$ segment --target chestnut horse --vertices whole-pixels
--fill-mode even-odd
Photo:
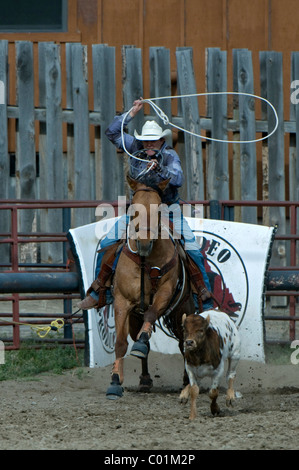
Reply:
[[[115,349],[115,360],[112,371],[112,381],[107,391],[107,398],[114,399],[122,396],[123,392],[122,384],[124,379],[123,364],[128,346],[128,334],[134,342],[130,353],[142,360],[142,372],[140,378],[140,390],[148,392],[152,385],[152,381],[148,371],[147,357],[149,350],[149,340],[156,321],[167,313],[168,325],[171,325],[171,330],[178,340],[180,349],[183,355],[182,314],[195,312],[190,282],[182,260],[184,255],[179,243],[165,233],[161,219],[161,196],[169,181],[163,182],[156,186],[148,186],[127,176],[130,187],[134,191],[129,212],[131,218],[126,243],[121,251],[115,272],[113,282],[114,307],[116,336]],[[185,282],[180,282],[183,272]]]

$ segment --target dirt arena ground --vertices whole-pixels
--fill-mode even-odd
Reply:
[[[0,449],[53,450],[139,450],[204,450],[229,449],[236,450],[249,449],[254,450],[299,449],[299,365],[269,365],[244,361],[240,362],[235,388],[239,396],[233,409],[226,409],[224,388],[219,398],[221,413],[217,418],[210,415],[209,400],[205,383],[198,400],[198,417],[193,421],[189,422],[189,403],[183,406],[179,401],[183,364],[180,355],[165,355],[150,352],[150,368],[154,386],[150,394],[140,394],[137,390],[140,371],[139,359],[128,357],[125,364],[124,398],[116,401],[108,400],[105,395],[110,379],[110,367],[95,369],[84,368],[67,372],[62,375],[44,375],[35,380],[0,382],[1,395],[0,408]]]

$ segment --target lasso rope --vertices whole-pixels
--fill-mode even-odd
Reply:
[[[246,144],[259,142],[269,138],[276,132],[279,122],[278,116],[275,108],[270,101],[267,100],[267,99],[254,94],[241,92],[208,92],[206,93],[202,93],[172,96],[159,97],[148,99],[143,99],[142,102],[147,103],[151,106],[162,121],[163,121],[164,125],[169,125],[189,134],[199,138],[204,139],[211,141],[223,143],[231,143]],[[195,133],[176,125],[169,121],[168,116],[164,112],[154,101],[170,99],[177,98],[183,98],[205,96],[211,96],[213,95],[240,95],[258,99],[266,103],[272,110],[274,114],[275,120],[275,125],[273,130],[267,135],[257,139],[247,140],[241,140],[237,141],[233,140],[225,140],[201,135]],[[135,159],[143,161],[145,160],[143,159],[131,154],[126,148],[124,140],[124,122],[126,118],[129,114],[133,108],[133,106],[125,115],[121,127],[121,134],[122,144],[123,148],[127,155]]]
[[[36,331],[39,337],[42,338],[46,337],[49,332],[52,331],[57,331],[63,327],[64,323],[63,319],[57,319],[51,322],[50,325],[46,326],[41,326],[33,325],[28,323],[12,321],[8,321],[1,319],[1,322],[5,322],[11,324],[21,325],[30,326],[31,329]]]

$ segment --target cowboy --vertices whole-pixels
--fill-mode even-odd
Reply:
[[[134,102],[129,114],[125,113],[115,117],[105,133],[109,140],[118,148],[130,152],[130,176],[143,182],[145,177],[150,174],[151,182],[156,183],[169,179],[169,183],[162,195],[162,203],[171,206],[170,218],[172,219],[174,230],[183,235],[184,248],[189,260],[188,267],[192,282],[197,292],[194,298],[196,309],[201,302],[204,310],[214,308],[210,295],[210,283],[204,267],[204,259],[193,233],[183,215],[179,205],[179,196],[178,189],[183,185],[183,173],[179,156],[173,148],[168,145],[165,139],[172,135],[169,129],[164,130],[154,121],[148,121],[144,123],[140,136],[135,129],[134,137],[125,132],[121,132],[122,127],[127,125],[143,107],[143,102],[141,98]],[[116,223],[101,242],[101,249],[98,254],[95,272],[95,280],[88,289],[86,297],[78,305],[80,309],[100,308],[114,301],[109,288],[109,283],[118,258],[117,242],[119,241],[121,233],[126,233],[129,216],[126,214],[118,219]],[[147,159],[133,158],[139,151],[143,151]]]

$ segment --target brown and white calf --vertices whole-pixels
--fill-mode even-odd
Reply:
[[[220,410],[217,402],[219,382],[223,374],[226,360],[228,360],[227,380],[228,384],[226,399],[227,406],[230,406],[235,398],[233,384],[236,374],[236,369],[240,356],[240,350],[241,346],[239,333],[234,323],[227,314],[215,310],[211,310],[200,314],[183,315],[184,346],[185,368],[189,378],[189,383],[182,391],[180,395],[180,401],[183,403],[187,402],[190,394],[191,402],[191,407],[189,419],[193,420],[196,416],[196,400],[199,393],[199,380],[208,376],[212,378],[212,382],[209,394],[211,401],[211,411],[213,415],[219,414]]]

